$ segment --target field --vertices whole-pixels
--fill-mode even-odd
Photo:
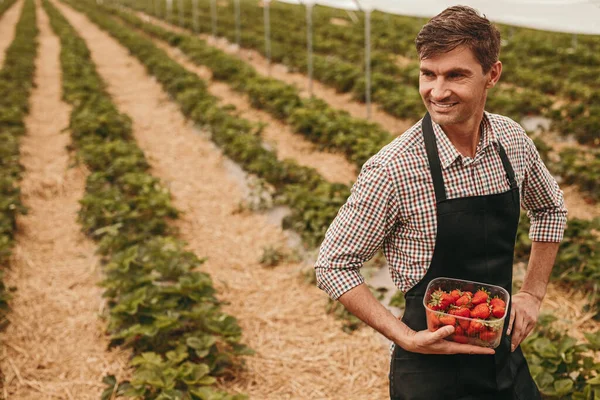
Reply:
[[[388,399],[389,343],[316,288],[313,267],[325,231],[346,199],[364,161],[419,120],[425,110],[418,93],[418,63],[412,42],[424,19],[373,13],[373,114],[366,119],[362,15],[320,6],[314,7],[314,80],[310,97],[306,63],[305,8],[277,2],[271,4],[271,63],[265,52],[262,2],[242,0],[241,47],[237,47],[233,0],[217,1],[217,26],[211,24],[210,1],[176,0],[169,12],[159,0],[107,2],[63,0],[4,0],[0,5],[0,251],[1,399],[113,399],[120,398],[230,400],[253,399]],[[564,193],[570,219],[536,327],[522,346],[538,386],[547,399],[600,399],[600,37],[579,35],[576,45],[570,35],[502,26],[504,72],[501,85],[489,93],[488,111],[507,115],[524,125]],[[372,289],[397,316],[402,313],[403,297],[388,281],[386,260],[379,253],[362,269]],[[523,213],[517,237],[514,290],[521,286],[529,256],[528,217]]]

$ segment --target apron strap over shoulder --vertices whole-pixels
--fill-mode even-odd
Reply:
[[[505,150],[498,140],[498,150],[503,166],[505,170],[508,181],[511,189],[517,188],[517,183],[515,178],[515,174],[511,164],[505,151]]]
[[[439,158],[437,146],[430,115],[426,113],[422,121],[422,128],[426,150],[430,167],[432,177],[433,181],[436,199],[438,203],[446,200],[446,194],[444,182],[441,170],[441,163]]]

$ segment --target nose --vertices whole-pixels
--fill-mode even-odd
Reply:
[[[436,101],[440,101],[450,96],[450,90],[449,90],[443,77],[439,77],[433,84],[431,89],[430,96],[432,100]]]

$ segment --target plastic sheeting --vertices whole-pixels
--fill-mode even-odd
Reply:
[[[432,17],[448,7],[457,4],[468,5],[478,10],[494,22],[537,29],[578,34],[591,34],[600,35],[600,0],[464,0],[367,0],[307,0],[315,3],[340,8],[358,10],[358,3],[362,9],[369,8],[394,14],[423,17]],[[295,4],[308,2],[306,0],[277,0]]]

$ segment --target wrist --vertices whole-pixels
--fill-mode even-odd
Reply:
[[[527,294],[533,297],[541,303],[545,294],[546,293],[538,293],[531,291],[522,289],[518,292]]]
[[[413,348],[414,340],[414,335],[417,333],[404,324],[402,324],[402,329],[398,332],[400,332],[399,336],[393,339],[393,341],[404,349],[409,351]]]

